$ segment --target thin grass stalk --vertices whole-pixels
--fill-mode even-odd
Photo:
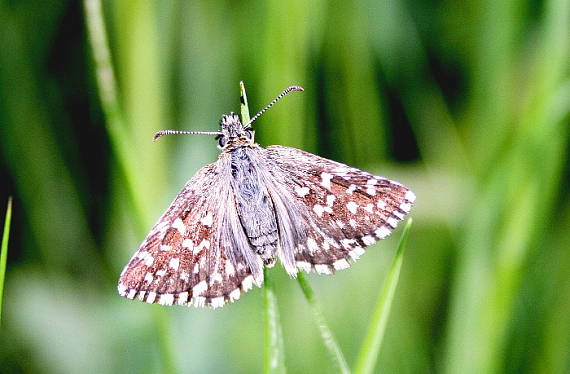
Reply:
[[[273,285],[273,281],[269,275],[269,269],[265,267],[264,272],[264,335],[263,373],[267,374],[282,373],[286,373],[283,334],[280,322],[277,300]]]
[[[342,352],[339,345],[336,341],[332,332],[327,323],[323,313],[315,297],[314,292],[305,277],[303,273],[300,272],[297,276],[297,280],[308,303],[312,310],[315,322],[319,329],[322,340],[331,357],[331,358],[341,373],[346,374],[350,374],[350,369]]]
[[[130,142],[124,114],[119,102],[116,80],[110,53],[102,8],[100,0],[84,0],[84,5],[88,36],[91,48],[99,97],[105,118],[105,124],[111,140],[120,172],[125,184],[133,211],[135,212],[132,216],[136,221],[135,227],[143,233],[144,203],[137,198],[135,173],[137,169],[136,155],[132,152],[134,148]]]
[[[409,218],[405,226],[398,247],[382,289],[378,296],[377,302],[373,314],[368,330],[356,362],[354,373],[359,374],[366,374],[373,373],[378,357],[385,332],[401,269],[403,261],[403,257],[406,247],[413,220]]]
[[[101,2],[100,0],[84,0],[84,6],[88,35],[92,51],[99,96],[113,147],[118,165],[124,180],[133,213],[132,213],[137,231],[143,232],[145,211],[142,197],[136,192],[137,170],[136,156],[130,143],[124,115],[118,99],[118,93],[115,76],[110,53]],[[158,338],[158,344],[164,373],[177,373],[175,364],[173,348],[170,342],[171,333],[169,320],[166,314],[161,309],[155,309],[152,314],[155,328]]]
[[[0,248],[0,327],[1,325],[2,315],[3,295],[5,276],[7,263],[8,247],[9,236],[10,230],[12,211],[12,197],[9,197],[8,200],[6,211],[4,227],[1,245]]]

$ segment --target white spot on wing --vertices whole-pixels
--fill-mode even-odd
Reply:
[[[145,259],[149,254],[149,253],[145,251],[141,251],[136,254],[136,256],[137,258],[143,260],[141,259]]]
[[[322,216],[324,212],[324,207],[318,204],[315,204],[313,208],[313,210],[319,217],[323,217]]]
[[[373,211],[373,206],[374,208],[373,204],[370,203],[366,205],[363,209],[369,212],[370,213],[374,212]]]
[[[204,248],[210,248],[210,242],[207,240],[206,239],[202,240],[202,242],[195,247],[193,249],[193,253],[196,254],[200,253]]]
[[[159,299],[158,303],[162,305],[172,305],[174,301],[174,295],[172,294],[162,294]]]
[[[155,292],[149,292],[147,297],[145,301],[148,303],[154,303],[155,300],[157,295]]]
[[[374,196],[376,195],[376,191],[375,187],[369,186],[371,187],[368,187],[366,191],[369,195]]]
[[[321,183],[322,186],[330,190],[331,188],[331,180],[333,177],[334,176],[328,173],[324,172],[321,175],[322,180]]]
[[[305,187],[295,186],[295,191],[299,197],[303,197],[307,195],[309,192],[310,191],[308,187]]]
[[[148,272],[145,275],[144,281],[150,284],[151,282],[152,284],[153,278],[154,280],[152,273]]]
[[[408,213],[411,209],[411,204],[407,202],[403,202],[405,203],[400,204],[400,209],[405,212]]]
[[[386,205],[385,201],[381,200],[378,200],[377,203],[377,207],[382,210],[386,207]]]
[[[412,191],[408,190],[405,195],[405,199],[413,203],[415,201],[416,197],[414,193]]]
[[[181,235],[185,235],[186,231],[186,227],[183,222],[180,218],[176,218],[176,219],[172,225],[172,227],[178,230]]]
[[[121,283],[119,283],[118,288],[118,292],[121,296],[125,296],[127,288],[126,286]]]
[[[161,277],[165,275],[166,274],[166,270],[162,269],[163,270],[158,270],[156,273],[156,275]]]
[[[323,264],[316,264],[315,267],[316,272],[320,274],[332,274],[332,271],[329,265]]]
[[[254,280],[252,275],[248,275],[242,282],[242,287],[244,291],[245,292],[246,292],[252,288],[253,284],[253,280]]]
[[[213,217],[211,212],[208,212],[204,217],[200,219],[200,222],[205,226],[211,226],[213,222]]]
[[[340,270],[348,268],[350,265],[346,259],[340,259],[333,263],[333,267],[337,270]]]
[[[193,288],[192,290],[193,296],[201,296],[202,293],[207,290],[207,284],[205,280],[203,280],[197,284]]]
[[[387,224],[394,228],[398,225],[398,220],[394,219],[396,218],[390,217],[386,220]]]
[[[194,244],[193,246],[193,241],[189,239],[184,239],[182,243],[182,247],[187,248],[191,250],[193,250]]]
[[[179,294],[178,293],[177,304],[179,305],[183,305],[187,304],[189,293],[187,292],[183,292]]]
[[[318,251],[319,247],[316,241],[312,238],[308,238],[307,241],[307,246],[310,252],[313,252]]]
[[[130,289],[126,297],[130,299],[134,299],[135,296],[137,292],[138,291],[134,289]]]
[[[154,257],[150,255],[149,255],[145,258],[144,263],[147,267],[149,267],[153,264],[154,260]]]
[[[336,220],[337,225],[342,229],[342,227],[343,229],[345,225],[344,224],[341,220]]]
[[[381,227],[375,231],[375,234],[378,238],[383,239],[390,235],[391,232],[387,227],[383,226]]]
[[[225,265],[225,271],[228,277],[233,276],[235,273],[235,268],[232,263],[228,260],[226,260]]]
[[[334,195],[327,195],[327,206],[332,207],[334,202],[336,198]]]
[[[357,186],[353,184],[351,184],[347,189],[347,193],[350,194],[352,194],[357,188]]]
[[[313,211],[320,217],[322,217],[323,213],[326,212],[332,214],[332,210],[330,206],[322,206],[318,204],[315,204],[314,208],[313,206]]]
[[[356,202],[350,201],[347,205],[346,204],[347,208],[351,213],[356,214],[358,206]]]
[[[180,263],[180,262],[179,258],[173,258],[169,260],[169,265],[174,271],[178,270]]]
[[[211,305],[214,309],[220,307],[222,307],[224,304],[225,303],[224,298],[225,297],[221,296],[219,297],[218,297],[211,299]]]
[[[363,248],[361,247],[356,247],[348,253],[353,260],[356,260],[360,258],[365,252]]]
[[[240,297],[241,292],[239,288],[237,288],[230,292],[229,297],[230,301],[235,301],[239,299]]]
[[[362,237],[362,241],[363,241],[365,245],[371,245],[375,243],[376,241],[377,240],[373,237],[369,235],[365,235],[367,236]]]

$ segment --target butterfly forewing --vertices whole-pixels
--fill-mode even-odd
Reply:
[[[267,148],[267,155],[281,169],[290,176],[287,183],[292,196],[302,201],[307,213],[307,227],[306,241],[297,244],[295,256],[297,266],[303,270],[315,270],[320,273],[331,273],[335,270],[347,268],[351,262],[359,258],[364,252],[364,248],[388,236],[397,225],[410,210],[415,196],[410,190],[398,183],[297,149],[281,146],[272,146]]]
[[[119,293],[128,298],[166,305],[222,306],[227,302],[235,301],[255,283],[260,284],[261,265],[257,264],[255,271],[256,279],[252,274],[252,270],[239,251],[235,249],[239,231],[229,238],[221,234],[231,229],[231,215],[236,213],[231,211],[231,192],[219,176],[220,162],[202,168],[186,185],[150,232],[121,274],[119,285]]]

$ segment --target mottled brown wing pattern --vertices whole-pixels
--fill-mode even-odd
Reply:
[[[241,252],[230,248],[231,243],[220,236],[223,225],[228,225],[228,215],[234,213],[230,210],[233,203],[231,192],[224,184],[219,175],[219,165],[215,163],[202,168],[186,185],[150,232],[121,274],[118,287],[119,293],[126,298],[165,305],[187,305],[220,307],[239,298],[241,294],[251,289],[254,283],[260,285],[262,278],[254,277],[246,262],[241,256]],[[260,274],[261,264],[255,273]]]
[[[388,236],[411,209],[415,196],[409,189],[398,183],[376,175],[296,149],[282,146],[271,146],[266,148],[268,157],[286,173],[290,176],[288,184],[291,195],[303,201],[308,211],[308,226],[305,244],[300,242],[296,249],[295,257],[297,268],[307,271],[313,270],[325,274],[330,274],[337,270],[347,268],[364,253],[364,248]]]

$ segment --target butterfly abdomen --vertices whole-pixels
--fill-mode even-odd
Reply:
[[[259,151],[254,148],[242,147],[231,151],[232,187],[234,188],[236,205],[241,224],[248,239],[253,251],[259,255],[265,264],[271,266],[275,263],[278,240],[277,224],[273,205],[266,189],[261,182],[255,165],[252,161],[248,153]]]

